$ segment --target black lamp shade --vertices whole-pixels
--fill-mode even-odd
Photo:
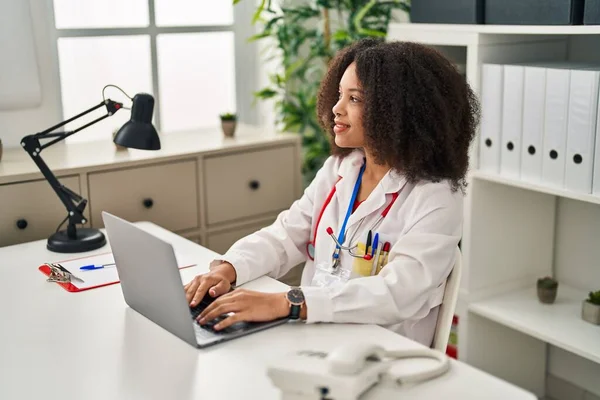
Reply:
[[[152,119],[154,103],[154,99],[150,94],[142,93],[134,95],[130,120],[121,127],[115,136],[114,143],[125,147],[146,150],[158,150],[161,148],[160,141],[158,134],[152,123]]]

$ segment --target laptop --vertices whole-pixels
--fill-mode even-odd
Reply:
[[[164,241],[125,220],[103,211],[102,216],[115,261],[125,302],[134,310],[191,345],[203,348],[250,334],[286,323],[288,319],[284,318],[269,322],[239,322],[221,331],[212,330],[214,324],[226,317],[226,314],[205,325],[198,324],[195,319],[205,307],[215,300],[207,294],[200,304],[191,308],[187,302],[174,250],[171,244]]]

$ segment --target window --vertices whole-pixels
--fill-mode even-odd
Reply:
[[[75,0],[54,0],[54,18],[57,35],[61,96],[64,119],[70,118],[100,103],[104,85],[116,84],[131,96],[140,92],[150,93],[155,97],[154,122],[158,130],[164,133],[218,125],[218,113],[236,110],[235,57],[233,22],[233,7],[231,1],[191,0],[105,0],[98,2]],[[129,117],[129,112],[123,112],[87,128],[85,134],[73,135],[70,141],[85,141],[110,137]],[[66,126],[72,130],[104,114],[106,109],[101,108]],[[115,88],[107,88],[106,97],[129,104],[127,98]]]

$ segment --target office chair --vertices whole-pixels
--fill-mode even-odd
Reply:
[[[442,303],[439,310],[433,342],[432,348],[445,353],[446,350],[459,293],[462,268],[462,255],[460,250],[457,246],[456,251],[456,259],[452,270],[447,278]]]

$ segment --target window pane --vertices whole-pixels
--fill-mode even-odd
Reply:
[[[227,25],[233,23],[233,5],[231,0],[155,0],[155,13],[157,26],[181,26],[204,25]]]
[[[161,121],[163,132],[219,125],[219,113],[235,111],[234,41],[232,32],[217,32],[213,33],[175,34],[158,35],[157,39]]]
[[[102,90],[105,85],[112,84],[120,87],[132,97],[139,92],[152,93],[152,86],[150,52],[150,41],[148,36],[138,36],[91,37],[81,38],[59,38],[58,45],[61,90],[64,119],[68,119],[102,102]],[[116,114],[85,129],[67,139],[71,141],[85,141],[111,138],[113,130],[120,128],[130,117],[130,110],[120,110]],[[102,107],[97,110],[68,124],[66,129],[70,130],[78,128],[90,121],[106,114],[106,108]],[[115,88],[110,87],[105,90],[106,97],[121,102],[127,107],[131,107],[131,101]]]
[[[127,27],[145,27],[149,25],[148,0],[104,0],[100,1],[78,0],[54,0],[54,8],[56,28],[60,29],[67,28],[104,28]]]

